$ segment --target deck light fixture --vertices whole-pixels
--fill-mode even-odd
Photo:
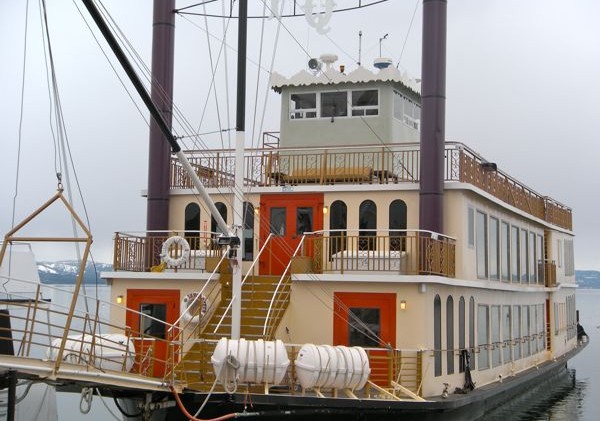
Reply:
[[[406,301],[404,300],[403,299],[400,303],[400,308],[401,310],[405,310],[406,308]]]
[[[123,295],[118,295],[116,299],[117,304],[122,304],[123,302]]]
[[[328,206],[324,205],[322,211],[323,209],[323,214],[327,214],[328,212]]]
[[[254,208],[254,211],[255,215],[259,216],[257,215],[259,215],[260,207],[258,207],[258,206]]]

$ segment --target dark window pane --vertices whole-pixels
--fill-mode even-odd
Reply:
[[[312,226],[313,216],[313,209],[309,207],[303,208],[297,208],[296,217],[296,234],[301,235],[307,232],[313,232]]]
[[[348,115],[347,110],[347,92],[330,92],[326,93],[321,93],[321,117],[327,117],[346,116]]]
[[[140,306],[140,332],[142,335],[155,337],[161,339],[166,339],[166,326],[164,322],[166,319],[166,304],[146,304],[142,303]],[[144,317],[149,316],[151,317]]]
[[[350,308],[348,324],[349,328],[348,334],[349,342],[349,346],[356,346],[377,347],[380,345],[378,339],[380,335],[380,331],[381,327],[380,322],[380,308]]]
[[[370,200],[364,200],[359,207],[359,228],[360,232],[359,245],[359,250],[376,250],[376,231],[375,231],[377,223],[376,219],[377,211],[375,203]]]
[[[364,91],[352,91],[352,106],[378,106],[378,90],[366,90]]]
[[[215,205],[219,213],[223,219],[227,222],[227,208],[225,204],[221,202],[216,202]],[[211,216],[211,232],[221,232],[214,217]]]
[[[293,108],[297,110],[302,109],[316,109],[316,93],[304,93],[302,94],[291,94],[291,100],[293,104]]]
[[[279,208],[270,208],[270,225],[271,233],[281,236],[285,236],[286,224],[286,208],[277,207]]]
[[[342,201],[334,201],[330,207],[330,256],[342,250],[346,250],[346,235],[345,231],[347,228],[347,205]]]
[[[407,212],[406,203],[401,200],[394,200],[389,207],[389,219],[390,241],[390,251],[406,251],[406,233],[405,231],[407,227]],[[403,230],[401,231],[395,231],[397,230]]]
[[[185,235],[188,242],[192,250],[196,250],[200,248],[199,234],[200,233],[196,232],[200,230],[200,208],[198,204],[194,203],[191,203],[186,206],[185,211],[185,221],[184,225],[185,229]]]
[[[254,242],[254,206],[250,203],[244,201],[244,206],[243,237],[243,260],[253,260]]]

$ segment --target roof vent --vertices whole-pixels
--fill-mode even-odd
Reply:
[[[327,70],[331,68],[333,63],[338,60],[338,56],[334,54],[324,54],[320,56],[320,60],[327,66]]]
[[[393,64],[392,59],[384,57],[379,57],[374,60],[374,67],[375,67],[381,70],[386,68],[392,65]]]

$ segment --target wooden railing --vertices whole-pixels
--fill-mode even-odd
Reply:
[[[389,392],[388,398],[392,395],[403,398],[407,398],[394,384],[398,384],[419,396],[422,396],[423,359],[428,351],[414,350],[408,350],[367,348],[366,351],[369,358],[371,371],[369,380]],[[216,344],[214,340],[208,340],[198,339],[193,345],[183,359],[181,365],[174,370],[176,378],[184,380],[189,390],[207,391],[213,387],[214,377],[213,367],[210,359]],[[296,394],[301,388],[295,373],[296,369],[294,362],[300,349],[300,345],[285,344],[290,364],[282,384],[277,386],[278,393]],[[360,396],[369,398],[379,394],[379,390],[373,390],[368,384],[361,392]],[[255,385],[245,385],[252,393],[265,393],[265,385],[257,384]],[[224,389],[218,382],[213,390],[221,393]],[[320,392],[334,395],[333,390],[321,389]],[[186,370],[193,366],[193,370]]]
[[[219,260],[222,253],[221,248],[213,247],[213,233],[197,232],[192,234],[174,231],[165,232],[123,233],[117,232],[115,235],[113,265],[114,271],[127,271],[144,272],[159,264],[163,244],[170,236],[179,235],[186,238],[191,249],[188,259],[179,269],[191,269],[201,271],[211,271]],[[182,251],[172,248],[172,253],[179,255]]]
[[[313,263],[309,268],[314,273],[340,273],[356,271],[380,271],[411,275],[433,274],[450,277],[455,277],[455,239],[428,232],[409,230],[394,231],[382,235],[374,231],[365,231],[359,233],[350,231],[324,232],[317,232],[306,236],[302,257],[311,257]]]
[[[361,184],[418,183],[420,172],[420,147],[418,143],[374,145],[328,148],[278,148],[276,142],[270,142],[270,146],[260,149],[246,149],[245,154],[244,181],[247,186],[264,186],[318,184]],[[446,142],[443,180],[469,183],[513,206],[541,219],[564,228],[572,229],[572,213],[570,208],[546,196],[541,195],[502,171],[462,143]],[[234,186],[235,159],[233,150],[213,150],[204,152],[187,151],[188,158],[203,183],[207,187],[230,187]],[[171,188],[184,189],[192,188],[192,182],[176,159],[171,162]],[[270,138],[274,138],[274,134],[270,133]]]

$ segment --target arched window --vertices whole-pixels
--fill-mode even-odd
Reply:
[[[359,237],[359,250],[376,250],[376,240],[377,214],[376,204],[370,200],[365,200],[360,204],[359,211],[359,228],[360,232]]]
[[[404,201],[397,199],[390,203],[389,209],[390,251],[406,251],[406,233],[405,231],[407,227],[407,209],[406,204]]]
[[[447,335],[446,342],[447,368],[447,374],[454,374],[454,309],[453,300],[452,296],[448,296],[447,300],[446,309],[446,331]]]
[[[463,351],[466,345],[465,336],[466,329],[465,304],[465,299],[461,296],[459,300],[459,310],[458,333],[458,347],[460,351],[461,356],[459,360],[459,372],[465,372],[465,360],[463,356]]]
[[[346,234],[345,230],[347,229],[347,206],[343,201],[335,200],[330,207],[330,219],[329,223],[330,233],[330,257],[342,250],[346,250]]]
[[[221,202],[216,202],[215,205],[219,213],[224,220],[226,223],[227,221],[227,208],[225,204]],[[211,232],[218,232],[220,233],[221,231],[218,226],[216,221],[212,215],[211,217]]]
[[[243,207],[243,248],[243,260],[251,261],[253,259],[254,243],[254,206],[248,202],[244,202]]]
[[[434,299],[434,376],[441,376],[442,372],[442,365],[441,342],[442,337],[441,330],[441,300],[439,295],[436,295]]]
[[[200,206],[196,203],[189,203],[185,209],[184,215],[185,219],[184,224],[185,236],[192,250],[196,250],[199,249],[200,243],[199,235],[200,225]]]
[[[474,298],[470,296],[469,311],[469,347],[470,361],[469,368],[474,370],[475,366],[474,360],[475,354],[474,356],[475,340],[475,307]]]

